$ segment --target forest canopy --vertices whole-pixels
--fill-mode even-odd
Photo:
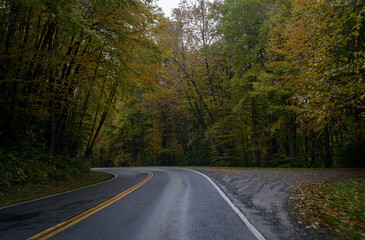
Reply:
[[[178,8],[174,9],[171,18],[166,18],[153,0],[1,0],[0,11],[0,188],[27,182],[40,182],[75,175],[88,171],[91,166],[198,166],[287,167],[365,167],[365,38],[365,2],[360,0],[259,0],[181,1]]]

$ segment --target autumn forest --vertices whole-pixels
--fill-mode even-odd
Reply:
[[[365,167],[365,2],[361,0],[206,0],[182,1],[168,19],[152,0],[1,0],[0,12],[0,188],[27,182],[39,182],[81,174],[94,166],[229,166],[252,167]]]

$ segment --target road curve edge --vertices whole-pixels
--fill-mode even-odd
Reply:
[[[27,201],[14,204],[2,207],[0,207],[0,211],[1,210],[8,208],[14,207],[28,203],[45,199],[60,195],[79,190],[86,188],[92,187],[97,185],[105,183],[113,180],[117,178],[117,175],[113,173],[107,172],[108,173],[114,175],[114,177],[105,181],[104,181],[94,184],[79,188],[63,192],[62,192],[55,194],[47,196],[40,198],[29,200]],[[101,171],[100,169],[100,172],[104,172],[106,171]],[[90,170],[93,171],[95,170]]]
[[[264,236],[252,225],[243,213],[239,210],[237,206],[235,206],[231,200],[228,197],[216,184],[213,180],[204,174],[194,170],[185,168],[184,169],[195,172],[195,173],[199,174],[204,177],[212,184],[222,197],[234,211],[239,217],[246,225],[257,239],[260,240],[266,240]]]

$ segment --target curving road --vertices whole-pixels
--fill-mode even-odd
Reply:
[[[106,168],[97,170],[112,173],[116,175],[114,179],[97,185],[39,200],[11,207],[0,209],[0,239],[88,239],[104,240],[111,239],[129,239],[133,240],[144,239],[188,239],[241,239],[250,240],[263,238],[248,222],[244,223],[245,217],[234,211],[234,206],[230,206],[211,182],[204,176],[191,170],[175,168]]]

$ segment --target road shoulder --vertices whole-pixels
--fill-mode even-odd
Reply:
[[[194,169],[207,175],[224,191],[231,200],[247,217],[254,226],[268,239],[326,239],[323,232],[311,228],[307,228],[300,225],[291,205],[289,199],[295,195],[294,189],[302,187],[317,182],[324,182],[355,177],[365,177],[365,171],[361,170],[313,170],[307,169],[299,170],[255,170],[223,169],[197,168]]]

